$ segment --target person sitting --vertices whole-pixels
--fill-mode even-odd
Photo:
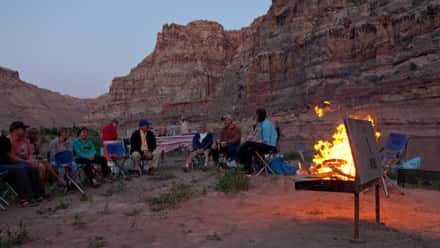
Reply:
[[[73,150],[72,145],[70,138],[70,132],[67,128],[63,128],[58,131],[58,137],[57,137],[50,142],[49,146],[50,160],[53,165],[57,167],[56,160],[56,155],[63,152],[68,151],[72,153],[70,154],[73,154]],[[69,172],[70,177],[75,180],[78,180],[78,170],[72,167],[68,171],[64,168],[60,167],[58,170],[60,178],[64,178],[67,172],[68,174]]]
[[[133,161],[135,167],[140,169],[140,175],[144,172],[141,164],[141,160],[148,160],[152,161],[151,165],[146,172],[151,173],[153,169],[157,168],[159,164],[160,155],[160,151],[156,150],[157,145],[156,142],[156,138],[154,134],[150,129],[151,124],[148,120],[142,119],[139,122],[139,129],[134,131],[131,136],[130,142],[131,146],[130,154]]]
[[[93,187],[99,186],[99,184],[96,180],[93,170],[93,164],[99,164],[101,167],[102,174],[104,178],[110,175],[110,168],[108,167],[106,159],[104,157],[97,155],[95,147],[92,141],[88,137],[88,128],[81,128],[78,132],[78,137],[74,140],[73,144],[73,148],[76,164],[84,164],[84,171],[88,179]]]
[[[7,137],[2,134],[0,137],[0,171],[6,170],[8,173],[6,180],[11,184],[18,195],[19,202],[19,206],[24,207],[37,206],[38,204],[33,201],[34,195],[32,184],[29,173],[27,169],[27,165],[23,163],[13,163],[10,158],[11,146],[11,142]]]
[[[277,132],[271,121],[267,120],[267,114],[265,109],[260,108],[256,110],[256,118],[259,131],[259,140],[255,141],[248,141],[240,148],[239,155],[239,160],[244,166],[248,174],[252,173],[251,165],[252,161],[252,157],[255,155],[255,151],[262,155],[272,152],[276,151],[277,139]]]
[[[193,150],[188,158],[184,167],[183,168],[185,172],[187,172],[194,159],[198,156],[203,155],[205,156],[204,166],[203,168],[205,171],[208,167],[208,165],[210,149],[213,143],[213,138],[211,133],[207,131],[207,126],[206,124],[202,124],[199,129],[198,133],[195,134],[192,141],[192,146]]]
[[[190,134],[189,128],[189,124],[187,119],[184,117],[182,117],[180,121],[180,135],[185,135]]]
[[[43,185],[45,185],[46,179],[46,173],[47,171],[53,176],[57,179],[59,184],[65,186],[66,184],[63,178],[58,176],[54,169],[47,160],[42,155],[40,149],[40,132],[37,128],[32,128],[28,130],[28,138],[30,143],[32,147],[32,159],[36,160],[38,162],[39,166],[40,178],[42,182]]]
[[[227,157],[229,161],[236,161],[238,152],[240,146],[241,136],[241,131],[237,126],[233,124],[233,120],[231,115],[227,114],[222,117],[222,121],[224,122],[224,127],[220,134],[220,140],[211,146],[212,150],[213,161],[218,164],[219,162],[219,154],[222,153]]]
[[[10,134],[9,138],[11,145],[9,156],[10,160],[12,164],[20,167],[24,166],[31,181],[32,190],[35,198],[42,201],[43,197],[47,197],[44,190],[44,186],[41,182],[40,176],[40,171],[45,169],[40,166],[38,161],[32,158],[32,148],[29,141],[25,138],[26,130],[29,126],[20,121],[16,121],[10,124]]]
[[[113,141],[118,139],[118,134],[117,129],[119,122],[117,119],[113,119],[110,123],[103,128],[102,133],[102,140],[103,142],[108,141]]]

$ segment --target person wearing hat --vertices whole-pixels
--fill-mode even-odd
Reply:
[[[236,161],[238,152],[240,146],[241,136],[241,131],[233,122],[232,115],[226,114],[221,118],[224,124],[224,128],[222,130],[220,134],[220,140],[213,144],[211,152],[213,157],[213,161],[218,164],[219,160],[219,154],[221,153],[225,154],[229,161]]]
[[[141,162],[143,160],[147,160],[151,161],[151,165],[148,171],[151,172],[151,170],[158,167],[159,160],[160,156],[160,152],[156,150],[157,145],[156,142],[156,138],[154,134],[150,129],[151,123],[147,120],[141,119],[138,124],[139,128],[132,133],[130,141],[131,147],[130,153],[134,164],[140,170],[140,174],[142,174],[143,170]]]
[[[11,147],[9,155],[10,161],[14,164],[24,165],[25,166],[32,184],[32,189],[34,194],[34,198],[38,199],[42,199],[45,195],[44,188],[41,182],[40,174],[43,169],[45,174],[45,167],[40,165],[38,160],[33,159],[32,155],[33,153],[33,149],[29,141],[26,137],[26,130],[29,126],[20,121],[16,121],[10,124],[10,133],[9,139],[11,144]]]
[[[107,125],[103,128],[102,133],[102,140],[103,142],[108,141],[112,141],[117,140],[118,136],[117,128],[119,123],[119,121],[115,118]]]
[[[88,138],[88,128],[82,128],[77,132],[78,138],[74,139],[73,146],[72,144],[75,157],[75,163],[80,164],[86,165],[83,167],[86,175],[93,187],[97,187],[100,184],[96,181],[93,169],[93,164],[99,164],[101,167],[102,175],[105,177],[109,176],[111,171],[107,164],[107,162],[105,158],[101,156],[97,155],[94,143]]]

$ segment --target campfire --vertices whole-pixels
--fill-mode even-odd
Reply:
[[[327,141],[319,140],[314,146],[315,151],[317,152],[313,159],[313,164],[309,169],[310,174],[320,178],[329,180],[331,179],[349,181],[354,181],[356,177],[356,171],[351,149],[345,125],[342,123],[337,126],[336,131],[333,136],[333,141]],[[356,119],[366,120],[370,122],[373,127],[375,127],[375,123],[371,115],[367,115],[366,117],[362,118],[353,117]],[[376,140],[381,136],[380,132],[375,132]]]
[[[295,189],[300,190],[325,191],[329,192],[350,193],[354,193],[354,229],[353,238],[355,241],[359,239],[359,211],[360,213],[359,200],[360,192],[374,185],[375,185],[376,203],[376,222],[380,224],[380,196],[379,192],[380,182],[383,172],[377,147],[377,138],[380,137],[380,133],[374,131],[375,124],[372,117],[368,115],[364,118],[346,118],[343,123],[338,125],[332,141],[325,141],[319,140],[314,147],[317,152],[313,160],[314,164],[309,169],[309,171],[296,178],[295,183]]]

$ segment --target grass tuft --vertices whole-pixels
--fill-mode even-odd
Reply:
[[[189,200],[194,194],[193,190],[192,190],[191,186],[181,184],[177,184],[172,186],[172,188],[167,192],[155,197],[149,197],[145,199],[147,203],[149,203],[152,211],[162,211],[162,210],[175,208],[180,203]]]
[[[125,181],[118,181],[117,183],[110,185],[110,186],[106,191],[101,194],[102,196],[109,197],[115,194],[118,194],[124,192],[126,190],[126,186],[124,182]]]
[[[8,228],[6,232],[2,232],[0,229],[0,248],[8,248],[22,245],[30,241],[31,241],[26,225],[22,222],[20,222],[19,227],[17,231],[12,231]]]
[[[237,168],[232,168],[234,169],[227,170],[223,176],[219,177],[218,186],[219,189],[225,193],[238,193],[241,191],[245,191],[249,189],[250,180],[249,179],[241,169]]]
[[[102,248],[106,246],[108,244],[102,236],[96,236],[94,237],[89,239],[87,248]]]

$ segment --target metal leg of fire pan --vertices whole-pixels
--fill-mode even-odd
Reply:
[[[356,192],[354,195],[355,196],[354,209],[354,234],[353,239],[354,241],[358,241],[359,239],[359,193]]]
[[[375,188],[376,207],[376,223],[378,224],[382,223],[380,221],[381,218],[380,217],[380,184],[378,183],[376,183]]]

